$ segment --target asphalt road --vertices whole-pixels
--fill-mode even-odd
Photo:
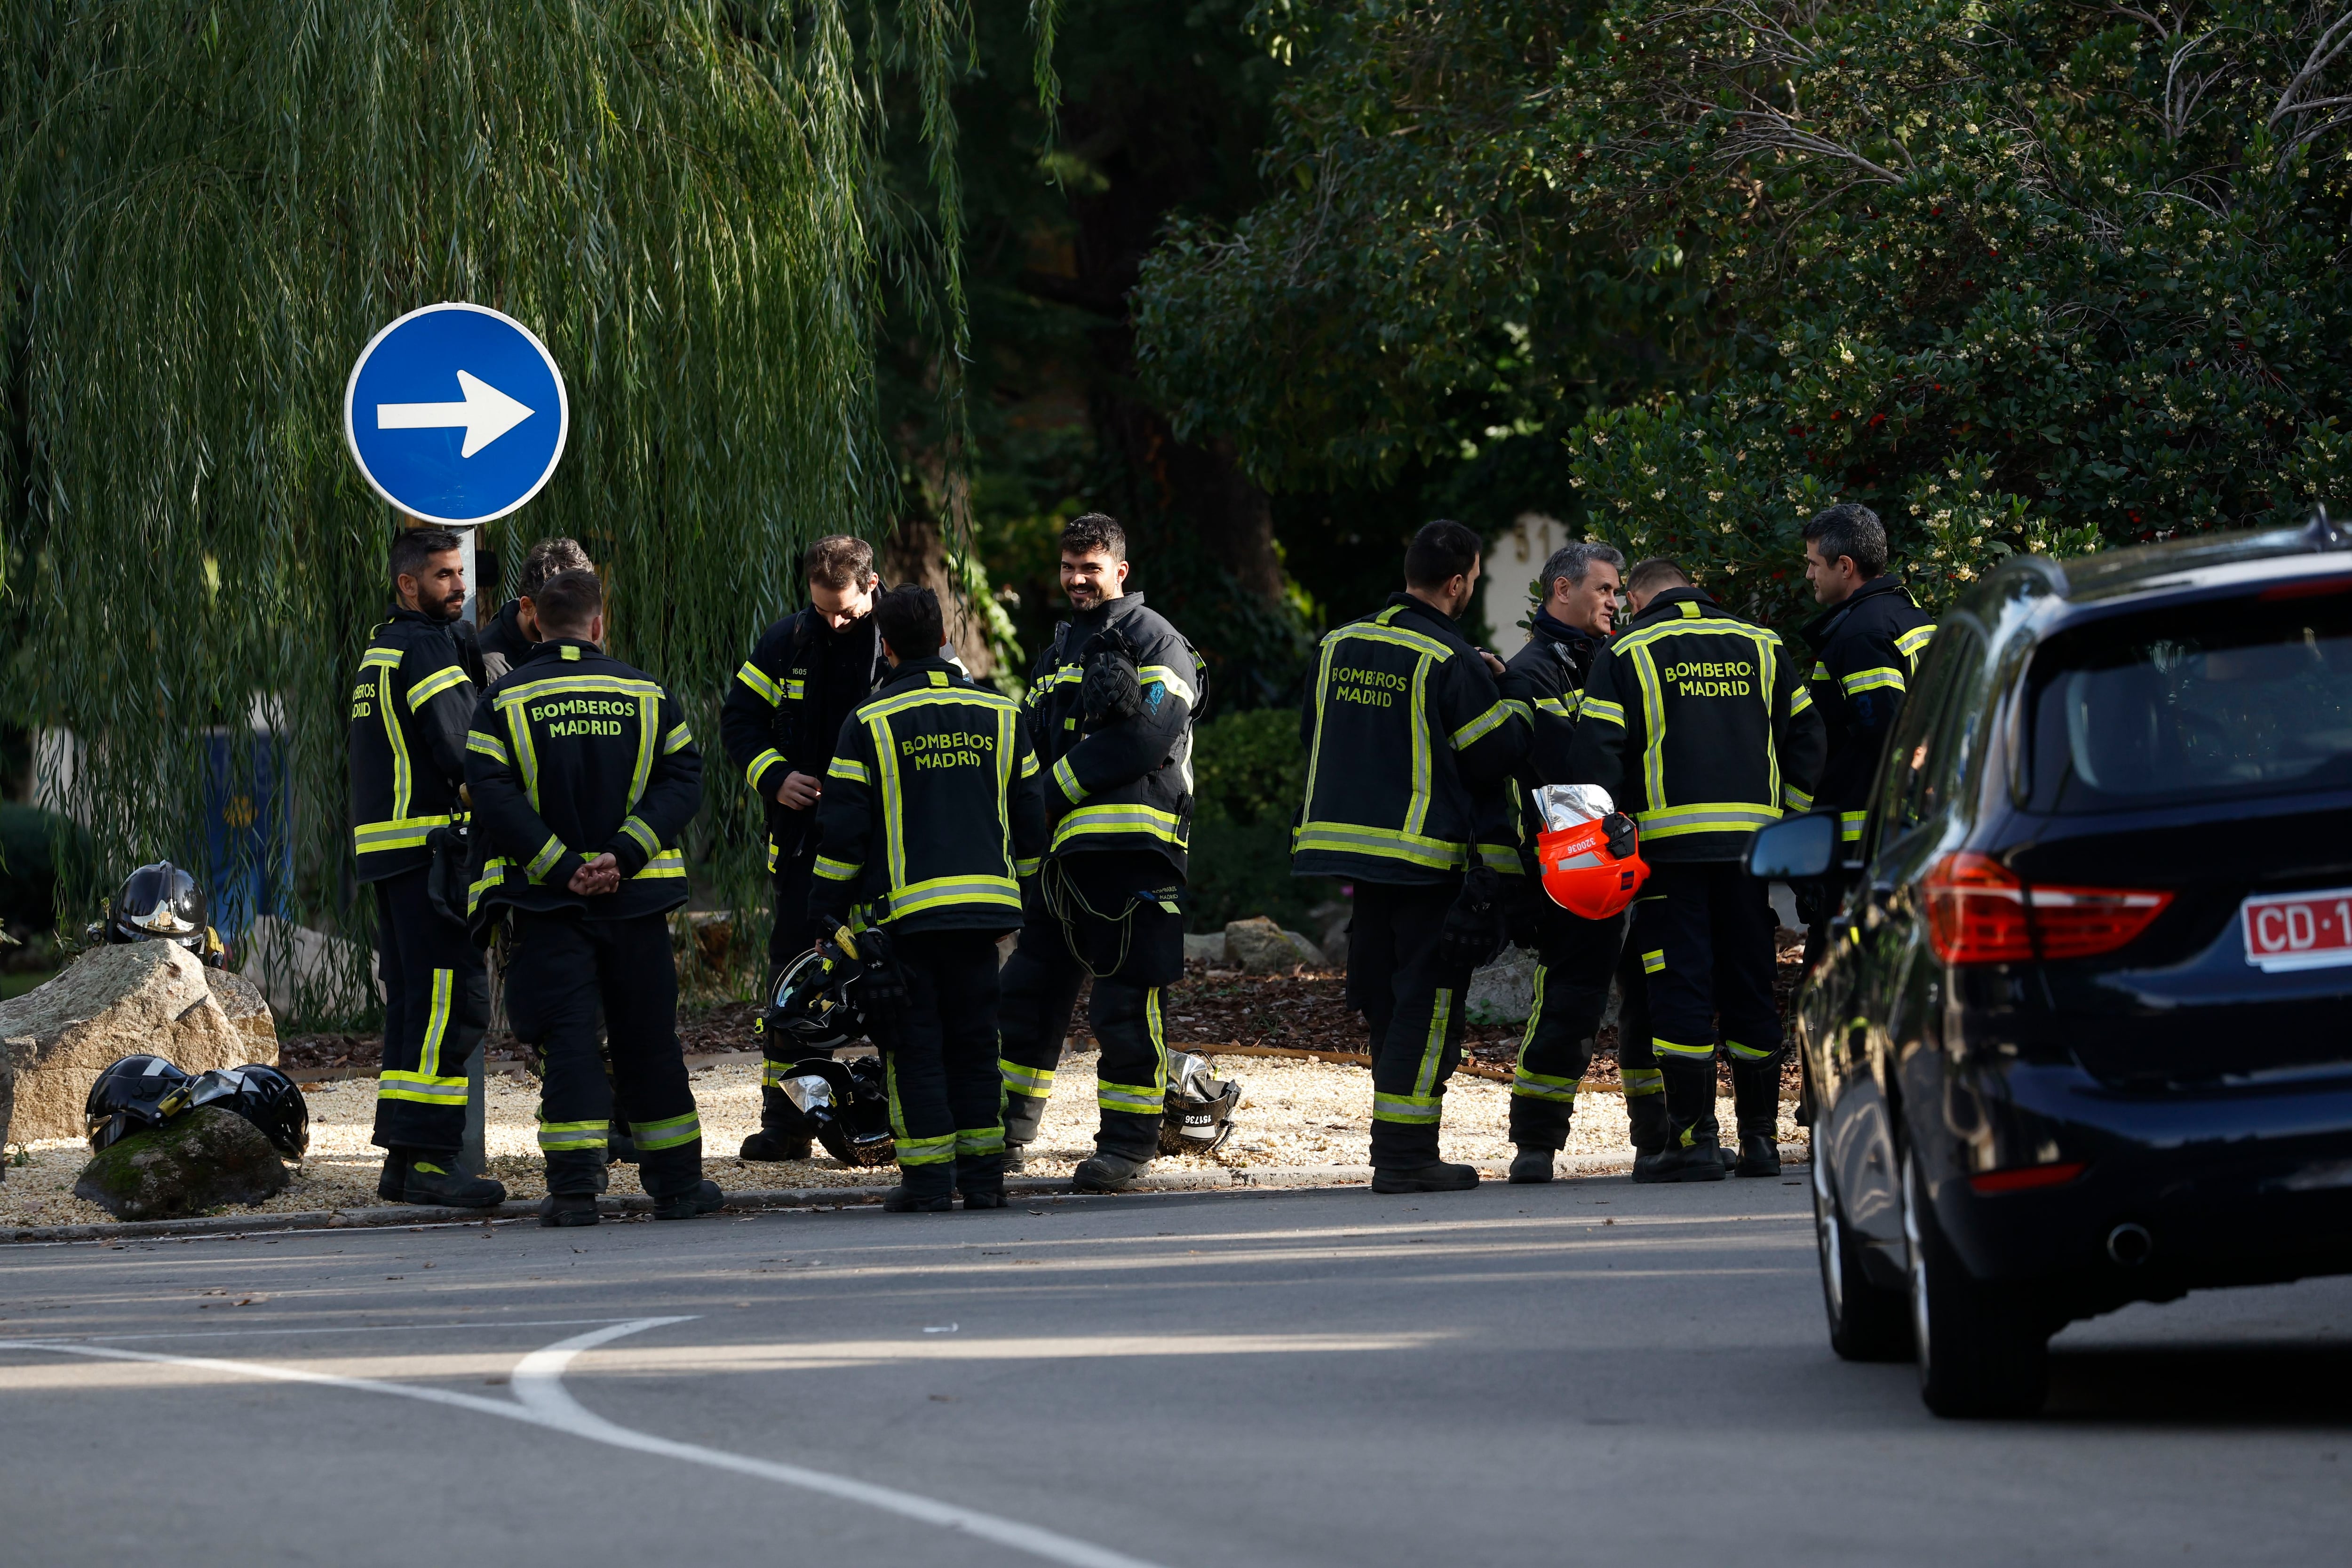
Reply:
[[[1645,1189],[1602,1179],[1402,1200],[1339,1192],[1049,1201],[967,1216],[807,1212],[555,1231],[509,1225],[0,1252],[0,1558],[10,1563],[601,1564],[689,1561],[750,1564],[1547,1564],[2342,1562],[2352,1518],[2352,1281],[2318,1281],[2129,1310],[2061,1336],[2050,1411],[2031,1423],[1942,1424],[1920,1407],[1909,1368],[1843,1365],[1823,1343],[1804,1188],[1790,1182]]]

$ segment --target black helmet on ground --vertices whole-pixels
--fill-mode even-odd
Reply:
[[[895,1142],[889,1121],[887,1082],[879,1058],[867,1057],[844,1062],[822,1057],[798,1062],[780,1087],[814,1126],[817,1139],[833,1157],[845,1165],[872,1167],[890,1163],[896,1159]]]
[[[85,1107],[86,1135],[91,1151],[100,1152],[131,1133],[161,1125],[191,1106],[190,1075],[161,1057],[142,1054],[120,1058],[102,1071],[93,1084]]]
[[[773,1051],[785,1045],[803,1052],[829,1051],[865,1036],[867,1027],[856,994],[866,970],[863,962],[834,942],[826,940],[793,960],[779,977],[761,1029],[779,1031],[782,1038],[766,1047]]]
[[[299,1087],[278,1068],[261,1064],[249,1064],[232,1069],[208,1071],[193,1081],[188,1093],[193,1105],[214,1105],[235,1113],[253,1123],[284,1156],[299,1160],[306,1154],[309,1136],[307,1103]]]
[[[142,866],[131,872],[113,896],[103,932],[107,942],[120,944],[153,940],[168,941],[183,947],[205,963],[217,966],[223,958],[223,945],[209,925],[207,903],[202,888],[189,872],[166,860]]]

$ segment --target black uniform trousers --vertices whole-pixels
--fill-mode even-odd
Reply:
[[[1524,1032],[1512,1083],[1508,1132],[1514,1145],[1556,1151],[1566,1146],[1579,1086],[1591,1062],[1613,977],[1619,966],[1627,922],[1624,913],[1599,921],[1584,920],[1552,903],[1538,890],[1545,906],[1532,921],[1538,955],[1532,1009]]]
[[[1734,860],[1657,863],[1635,909],[1628,952],[1637,955],[1648,984],[1652,1040],[1664,1078],[1675,1139],[1685,1143],[1717,1137],[1715,1062],[1718,1043],[1730,1058],[1739,1133],[1774,1136],[1777,1126],[1781,1028],[1773,994],[1777,918],[1769,906],[1768,887]]]
[[[920,1193],[946,1192],[952,1186],[966,1193],[1002,1191],[1004,1134],[1002,1114],[1004,1090],[998,1063],[999,932],[986,930],[950,930],[897,935],[892,945],[910,998],[904,1025],[882,1041],[898,1162],[908,1189]]]
[[[1666,1104],[1664,1072],[1659,1068],[1651,1034],[1648,987],[1640,955],[1628,942],[1622,945],[1616,972],[1621,1003],[1618,1027],[1620,1076],[1629,1120],[1629,1139],[1637,1153],[1662,1152],[1668,1141],[1672,1125]],[[1629,933],[1638,905],[1625,916]]]
[[[777,829],[778,853],[772,879],[772,927],[768,945],[769,969],[760,1005],[764,1008],[773,1003],[775,986],[786,966],[809,949],[809,899],[816,857],[816,839],[813,827],[802,832],[799,823],[812,814],[793,814],[793,827]],[[808,1138],[815,1128],[778,1086],[793,1075],[793,1065],[806,1056],[789,1035],[762,1027],[761,1129],[777,1137]]]
[[[1061,1056],[1078,990],[1089,973],[1094,978],[1087,1017],[1101,1050],[1097,1064],[1098,1152],[1144,1161],[1155,1155],[1165,1107],[1168,1068],[1160,991],[1182,977],[1182,916],[1148,895],[1173,880],[1172,868],[1158,854],[1105,850],[1074,854],[1048,866],[1024,903],[1024,920],[1014,952],[1001,973],[1000,1068],[1005,1089],[1006,1139],[1018,1146],[1034,1141]]]
[[[379,973],[385,993],[385,1026],[373,1142],[381,1147],[455,1154],[464,1144],[467,1062],[480,1047],[489,1012],[488,972],[483,953],[470,940],[463,925],[439,913],[427,895],[428,868],[421,867],[376,881]]]
[[[1356,884],[1349,929],[1347,986],[1348,1005],[1364,1014],[1369,1026],[1373,1090],[1370,1162],[1375,1167],[1409,1169],[1437,1162],[1444,1093],[1459,1062],[1471,966],[1449,962],[1438,939],[1446,916],[1461,892],[1459,877],[1436,884]]]
[[[701,1136],[697,1110],[676,1030],[677,975],[666,914],[653,913],[615,920],[594,920],[572,910],[546,913],[519,910],[513,913],[513,951],[506,974],[508,1011],[518,1040],[541,1048],[545,1063],[538,1131],[551,1193],[576,1194],[604,1191],[608,1142],[616,1101],[633,1133],[643,1186],[656,1199],[692,1192],[701,1181]],[[601,1000],[613,1071],[609,1079],[598,1057],[596,1024]]]

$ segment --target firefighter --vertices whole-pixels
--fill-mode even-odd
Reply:
[[[1748,878],[1741,860],[1755,829],[1809,805],[1826,742],[1801,666],[1772,631],[1727,614],[1673,562],[1653,558],[1632,568],[1626,588],[1641,608],[1594,659],[1569,763],[1575,782],[1598,784],[1635,817],[1652,876],[1633,907],[1630,939],[1646,983],[1651,1040],[1664,1075],[1670,1132],[1664,1149],[1636,1159],[1636,1182],[1719,1181],[1725,1174],[1714,1108],[1718,1015],[1723,1047],[1731,1059],[1739,1143],[1738,1174],[1778,1174],[1777,1122],[1780,1026],[1773,994],[1775,921],[1765,884]]]
[[[686,1219],[721,1207],[719,1189],[702,1179],[700,1126],[676,1031],[677,975],[666,914],[689,895],[679,837],[701,801],[701,761],[677,702],[653,679],[605,654],[603,584],[592,570],[551,575],[534,597],[542,639],[526,660],[482,695],[466,737],[467,774],[478,826],[469,905],[477,928],[511,922],[506,1003],[517,1039],[544,1053],[538,1137],[548,1172],[541,1224],[561,1226],[594,1225],[615,1104],[633,1130],[640,1177],[657,1219]],[[598,1057],[596,1025],[601,1003],[613,1068],[609,1080]]]
[[[385,1201],[488,1208],[505,1200],[501,1184],[460,1170],[470,1057],[479,1047],[488,1016],[487,968],[454,910],[436,906],[430,890],[431,836],[462,819],[467,724],[477,699],[453,632],[466,596],[460,539],[444,529],[415,529],[395,537],[388,563],[398,606],[371,637],[351,695],[348,734],[357,879],[374,888],[379,972],[385,995],[384,1036],[373,1142],[387,1151],[376,1190]]]
[[[761,1130],[742,1142],[740,1158],[755,1161],[799,1160],[809,1156],[813,1127],[779,1087],[802,1052],[767,1025],[777,977],[803,947],[816,854],[815,810],[844,722],[876,689],[889,671],[871,613],[877,581],[871,545],[847,535],[820,538],[808,548],[802,564],[811,604],[771,626],[729,687],[719,721],[724,748],[764,806],[773,908],[760,1028],[764,1058]]]
[[[541,637],[533,599],[546,580],[561,571],[593,570],[593,563],[577,542],[564,536],[537,542],[526,555],[518,582],[517,597],[505,603],[478,637],[487,682],[498,680],[526,658]]]
[[[1039,765],[1017,703],[979,685],[939,652],[944,642],[941,609],[932,590],[907,585],[880,595],[873,612],[891,672],[881,689],[851,715],[836,743],[816,822],[817,855],[809,917],[815,934],[829,935],[857,915],[852,941],[867,967],[860,1001],[884,1058],[901,1183],[883,1202],[890,1212],[945,1212],[959,1190],[968,1209],[1003,1207],[1003,1083],[998,1064],[999,938],[1022,925],[1023,882],[1034,880],[1047,837]]]
[[[1155,1154],[1169,1080],[1160,991],[1181,977],[1183,899],[1191,810],[1192,716],[1202,703],[1202,665],[1182,635],[1125,587],[1130,571],[1124,531],[1113,518],[1091,512],[1070,521],[1061,536],[1059,578],[1073,610],[1036,664],[1025,703],[1031,739],[1045,773],[1042,787],[1052,828],[1048,858],[1026,907],[1017,945],[1003,971],[1000,1026],[1009,1165],[1037,1134],[1081,981],[1092,975],[1089,1020],[1099,1045],[1096,1152],[1073,1173],[1078,1191],[1124,1190]]]
[[[1625,558],[1608,544],[1580,542],[1555,551],[1541,569],[1544,598],[1531,623],[1528,642],[1507,662],[1500,693],[1528,708],[1532,732],[1530,750],[1516,781],[1522,817],[1521,853],[1527,874],[1517,890],[1526,913],[1518,927],[1532,937],[1538,959],[1533,1001],[1513,1079],[1508,1128],[1517,1151],[1508,1179],[1519,1184],[1549,1182],[1554,1174],[1554,1155],[1565,1147],[1580,1082],[1590,1063],[1623,944],[1625,915],[1591,921],[1558,907],[1543,892],[1533,857],[1542,826],[1529,793],[1538,784],[1572,783],[1568,763],[1586,676],[1614,626]],[[1663,1147],[1665,1108],[1646,1038],[1632,1039],[1621,1016],[1620,1064],[1637,1153]],[[1638,971],[1623,989],[1630,1002],[1639,984]]]
[[[1839,812],[1842,838],[1849,847],[1859,841],[1877,763],[1935,625],[1913,602],[1898,578],[1886,573],[1887,540],[1880,520],[1869,508],[1849,503],[1829,507],[1804,526],[1805,574],[1824,611],[1801,629],[1815,657],[1811,681],[1812,699],[1827,730],[1828,750],[1814,808]]]
[[[1439,520],[1420,530],[1404,556],[1406,587],[1380,610],[1324,637],[1301,717],[1308,765],[1306,800],[1293,837],[1295,875],[1341,878],[1355,884],[1346,977],[1348,1002],[1367,1017],[1373,1077],[1372,1189],[1380,1193],[1459,1190],[1478,1184],[1475,1167],[1439,1161],[1438,1136],[1444,1085],[1460,1058],[1464,997],[1473,969],[1494,951],[1500,935],[1500,873],[1519,871],[1507,782],[1526,755],[1531,737],[1526,712],[1503,699],[1495,681],[1505,667],[1467,642],[1454,623],[1473,601],[1480,568],[1480,536],[1459,523]]]

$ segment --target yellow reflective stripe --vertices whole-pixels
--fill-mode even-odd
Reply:
[[[482,895],[502,883],[510,863],[503,858],[492,858],[486,862],[482,876],[472,883],[468,889],[467,912],[470,916],[478,910]]]
[[[1477,862],[1503,875],[1522,875],[1525,870],[1517,846],[1480,843],[1474,847]]]
[[[650,1122],[631,1124],[631,1136],[640,1152],[656,1152],[677,1147],[699,1138],[701,1134],[698,1113],[689,1112],[683,1116]]]
[[[511,759],[504,744],[495,737],[478,731],[468,731],[466,748],[470,752],[485,755],[503,764],[511,765]]]
[[[1903,672],[1889,667],[1880,667],[1858,671],[1840,678],[1839,686],[1849,697],[1867,690],[1885,689],[1900,691],[1906,689]]]
[[[1712,1059],[1715,1054],[1715,1047],[1711,1043],[1696,1045],[1684,1045],[1653,1036],[1654,1049],[1660,1054],[1687,1058]]]
[[[1016,876],[1024,879],[1036,875],[1041,864],[1041,858],[1036,858],[1023,859],[1016,859],[1014,863]]]
[[[1000,1057],[999,1066],[1004,1083],[1013,1092],[1040,1099],[1048,1097],[1055,1074],[1055,1069],[1031,1068]]]
[[[1449,744],[1456,751],[1463,750],[1506,722],[1512,717],[1512,704],[1498,700],[1487,710],[1452,732],[1448,737]]]
[[[1592,696],[1588,693],[1582,697],[1578,717],[1590,717],[1622,727],[1626,721],[1623,706],[1616,701]]]
[[[1426,656],[1416,662],[1412,679],[1409,729],[1411,746],[1411,772],[1408,807],[1402,828],[1408,835],[1418,835],[1425,826],[1433,795],[1433,764],[1429,729],[1427,677],[1435,661]]]
[[[419,711],[425,703],[439,693],[467,681],[467,674],[461,667],[452,666],[434,673],[412,686],[406,699],[411,712]]]
[[[1370,855],[1445,870],[1465,866],[1467,853],[1465,844],[1370,826],[1327,822],[1303,823],[1293,834],[1293,852],[1320,851]]]
[[[1778,634],[1747,622],[1727,617],[1685,617],[1663,622],[1639,631],[1623,634],[1612,639],[1608,646],[1618,657],[1667,637],[1713,634],[1730,635],[1755,641],[1779,643]],[[1685,604],[1685,610],[1695,610],[1696,606]]]
[[[1666,800],[1664,768],[1664,720],[1663,706],[1663,679],[1647,647],[1635,649],[1628,656],[1633,660],[1646,731],[1643,757],[1645,799],[1654,807]]]
[[[1644,952],[1641,956],[1644,974],[1662,972],[1665,965],[1664,949]]]
[[[362,654],[362,668],[373,667],[396,668],[402,664],[405,651],[396,647],[371,647]]]
[[[1664,1092],[1664,1074],[1661,1068],[1621,1068],[1621,1083],[1624,1095],[1630,1098]]]
[[[736,679],[753,693],[772,706],[784,700],[784,690],[753,663],[747,660],[736,673]]]
[[[381,1100],[394,1100],[431,1105],[464,1107],[467,1097],[467,1080],[465,1077],[445,1078],[415,1072],[387,1069],[379,1075],[377,1096]]]
[[[827,769],[825,776],[863,784],[871,784],[871,775],[865,764],[849,756],[835,756]]]
[[[658,697],[661,689],[656,682],[597,674],[548,676],[502,690],[494,700],[494,706],[502,710],[520,706],[541,696],[567,693],[583,693],[634,697]]]
[[[1441,1121],[1441,1100],[1436,1096],[1404,1096],[1379,1093],[1374,1093],[1372,1119],[1377,1121],[1414,1125],[1434,1125]]]
[[[635,876],[635,879],[676,878],[680,879],[688,875],[681,850],[674,848],[655,855]]]
[[[540,1122],[537,1132],[538,1143],[543,1152],[559,1152],[604,1149],[608,1145],[610,1127],[608,1120],[566,1122]]]
[[[1020,764],[1020,774],[1024,779],[1034,777],[1040,770],[1040,763],[1034,750],[1023,753]]]
[[[1066,816],[1056,827],[1050,847],[1057,850],[1073,838],[1094,833],[1138,833],[1183,848],[1188,840],[1180,818],[1173,814],[1139,805],[1102,805],[1080,807]]]
[[[1537,699],[1532,705],[1534,711],[1562,719],[1572,721],[1577,718],[1581,705],[1582,692],[1569,692],[1560,697]]]
[[[748,784],[757,790],[761,773],[771,764],[781,763],[786,761],[780,752],[772,748],[759,753],[746,766],[745,774]]]
[[[893,886],[906,881],[904,796],[897,742],[889,723],[887,710],[865,721],[872,742],[879,774],[880,809],[884,830],[886,883]]]
[[[396,848],[419,847],[425,845],[431,828],[448,824],[454,819],[447,814],[357,825],[353,829],[355,853],[363,854]]]
[[[1768,1059],[1776,1054],[1775,1050],[1756,1048],[1727,1037],[1724,1043],[1730,1053],[1739,1060],[1759,1061]]]
[[[1790,713],[1791,717],[1807,710],[1814,704],[1809,685],[1801,684],[1794,689],[1790,706]]]
[[[788,700],[799,700],[803,699],[805,694],[805,680],[799,679],[792,679],[788,680],[785,695]]]
[[[673,753],[692,743],[692,738],[687,724],[681,721],[673,728],[663,742],[662,751],[665,755]]]
[[[1783,802],[1790,811],[1803,813],[1811,808],[1813,796],[1790,784],[1783,787]]]
[[[1159,665],[1142,667],[1138,672],[1139,684],[1147,685],[1158,682],[1190,706],[1196,702],[1196,693],[1187,679],[1171,668]]]
[[[1066,799],[1075,805],[1083,801],[1087,793],[1076,778],[1068,758],[1065,756],[1054,764],[1051,776]]]
[[[1748,832],[1780,820],[1784,813],[1775,806],[1741,803],[1702,803],[1634,814],[1643,838],[1656,839],[1703,832]]]
[[[1425,1039],[1423,1055],[1417,1072],[1414,1093],[1416,1097],[1432,1096],[1436,1092],[1436,1077],[1444,1051],[1454,1004],[1454,993],[1451,988],[1440,987],[1435,991],[1429,1031]]]
[[[1867,813],[1865,809],[1840,812],[1841,839],[1846,842],[1859,841],[1866,820]]]
[[[453,970],[436,968],[432,973],[430,1011],[421,1044],[419,1073],[427,1079],[439,1078],[441,1050],[450,1016],[455,978]]]
[[[1021,903],[1017,883],[1013,879],[981,874],[934,879],[889,890],[889,915],[893,920],[944,904],[961,903],[1000,905],[1018,910]]]
[[[1915,658],[1933,637],[1937,626],[1931,623],[1899,634],[1893,641],[1896,650],[1907,658]]]
[[[405,817],[412,807],[414,775],[404,731],[394,701],[394,666],[378,665],[378,712],[394,759],[394,795],[392,808],[395,818]]]
[[[525,868],[527,879],[535,883],[541,881],[566,852],[566,847],[558,837],[551,835]]]
[[[638,738],[632,781],[627,800],[632,806],[643,798],[649,781],[659,727],[658,718],[661,700],[657,693],[640,695],[637,704]]]
[[[975,688],[955,687],[941,689],[924,687],[893,697],[874,700],[857,709],[856,715],[863,723],[893,715],[908,708],[942,704],[957,704],[999,709],[1016,709],[1011,699]]]
[[[661,846],[658,837],[647,824],[633,814],[621,824],[621,833],[634,841],[651,857],[660,853]]]
[[[855,879],[862,869],[862,864],[843,862],[821,856],[815,859],[814,868],[815,874],[828,879],[845,882]]]
[[[1327,638],[1328,644],[1350,639],[1381,642],[1411,649],[1440,663],[1450,660],[1454,651],[1440,640],[1419,633],[1388,625],[1385,618],[1397,613],[1399,606],[1389,606],[1373,624],[1355,623],[1339,628]]]
[[[539,806],[537,782],[538,772],[535,747],[524,709],[517,708],[507,710],[509,738],[512,744],[514,763],[523,780],[527,797],[535,811]]]

